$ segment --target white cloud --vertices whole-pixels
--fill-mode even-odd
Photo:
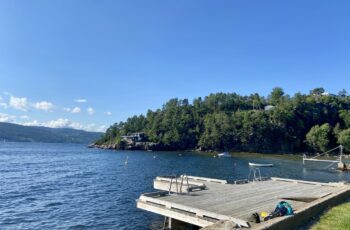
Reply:
[[[97,125],[93,123],[83,126],[83,128],[82,129],[86,131],[99,132],[105,132],[107,128],[107,126],[105,125]]]
[[[109,112],[109,111],[105,113],[106,115],[111,116],[112,114],[112,112]]]
[[[62,128],[69,127],[71,124],[71,122],[67,119],[60,118],[56,120],[52,120],[45,123],[43,123],[43,126],[54,128]]]
[[[72,111],[71,110],[71,108],[66,107],[62,109],[65,111],[68,112]]]
[[[1,107],[5,109],[9,108],[8,107],[7,103],[3,102],[3,99],[0,95],[0,107]]]
[[[34,104],[34,107],[39,110],[42,110],[48,112],[48,111],[52,111],[52,110],[54,106],[51,102],[43,101],[39,102],[38,102]]]
[[[87,111],[89,115],[93,115],[95,112],[93,108],[91,107],[90,106],[87,110]]]
[[[3,94],[7,96],[10,96],[12,94],[6,91],[4,91]]]
[[[68,127],[70,126],[72,122],[71,123],[68,119],[60,118],[56,120],[52,120],[45,122],[40,122],[37,120],[30,121],[22,123],[20,124],[27,126],[43,126],[53,128],[63,128]]]
[[[101,132],[105,132],[107,128],[107,126],[106,125],[102,125],[98,127],[97,131]]]
[[[2,113],[0,113],[0,122],[14,122],[16,118],[15,116],[10,115]]]
[[[26,111],[27,109],[27,105],[28,103],[27,98],[23,97],[24,98],[20,98],[12,96],[11,95],[9,105],[13,108],[19,110]]]
[[[28,115],[22,115],[21,114],[20,119],[26,120],[30,118]]]
[[[32,120],[34,121],[30,121],[21,123],[18,123],[25,126],[44,126],[40,124],[42,123],[40,123],[36,120]]]
[[[94,131],[103,132],[106,130],[106,126],[104,125],[99,126],[93,123],[92,123],[85,125],[78,122],[73,122],[68,119],[64,118],[58,118],[58,119],[45,122],[39,122],[36,120],[21,123],[22,125],[31,126],[41,126],[53,128],[70,128],[88,131]]]
[[[76,99],[75,102],[80,103],[85,103],[88,101],[85,99]]]
[[[95,131],[96,129],[96,124],[92,123],[86,125],[86,130]]]
[[[82,110],[78,107],[76,107],[72,109],[71,112],[75,114],[78,113],[82,112],[80,111]]]

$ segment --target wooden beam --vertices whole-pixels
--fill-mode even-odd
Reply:
[[[214,224],[214,223],[197,216],[193,216],[173,210],[162,207],[158,207],[155,205],[149,204],[149,203],[138,200],[137,203],[137,208],[139,208],[148,211],[158,214],[184,222],[202,227],[210,226],[210,225]]]
[[[140,200],[144,202],[150,202],[156,204],[162,205],[168,208],[173,208],[187,212],[193,213],[199,216],[207,216],[207,217],[219,220],[231,220],[231,221],[244,227],[249,227],[249,226],[248,222],[237,218],[220,214],[200,209],[189,207],[184,205],[171,202],[154,198],[145,196],[146,195],[141,195],[139,199]]]
[[[189,178],[187,179],[191,179],[199,181],[213,182],[215,183],[226,184],[228,183],[227,180],[215,179],[203,177],[189,176],[185,176],[185,179],[187,177]],[[182,175],[180,176],[184,176],[185,175]]]
[[[345,184],[341,182],[335,183],[326,183],[310,181],[299,180],[291,179],[281,178],[275,177],[271,177],[271,180],[276,181],[280,181],[291,182],[305,184],[318,185],[322,186],[339,187],[344,186]]]

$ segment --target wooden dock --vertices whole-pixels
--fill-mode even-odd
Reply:
[[[256,224],[248,221],[252,213],[271,212],[274,210],[278,202],[285,200],[289,202],[296,213],[319,202],[332,198],[336,194],[344,194],[350,192],[350,186],[344,183],[323,183],[277,178],[273,178],[263,181],[259,181],[242,184],[230,184],[223,180],[188,176],[176,178],[166,177],[157,177],[154,181],[154,188],[163,191],[142,194],[137,201],[137,207],[141,209],[155,213],[190,224],[202,227],[206,227],[211,226],[222,220],[233,222],[236,226],[248,228],[253,227],[266,226],[266,224]],[[278,217],[271,220],[273,223],[278,219],[282,220],[284,217]]]

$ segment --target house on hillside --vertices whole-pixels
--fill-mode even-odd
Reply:
[[[276,106],[270,105],[268,105],[264,107],[265,111],[267,111],[271,110]]]
[[[133,133],[123,136],[121,136],[121,137],[123,141],[132,142],[140,142],[145,140],[146,138],[145,133],[141,132],[137,132],[139,133]]]

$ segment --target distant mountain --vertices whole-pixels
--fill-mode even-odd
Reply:
[[[103,133],[95,132],[90,132],[68,128],[51,128],[35,126],[25,126],[9,123],[0,122],[0,140],[12,141],[17,142],[34,142],[71,143],[91,143],[100,138]]]

